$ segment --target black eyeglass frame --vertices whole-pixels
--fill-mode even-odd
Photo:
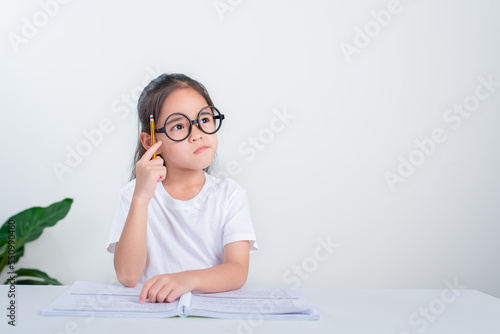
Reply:
[[[225,117],[216,107],[212,106],[206,106],[199,111],[198,116],[196,120],[191,120],[186,114],[182,113],[174,113],[168,116],[165,122],[163,128],[155,129],[155,133],[163,133],[171,140],[176,142],[180,142],[185,140],[191,135],[193,124],[197,124],[200,130],[207,134],[213,134],[217,132],[221,128],[222,122],[225,118]],[[170,137],[167,133],[166,128],[166,124],[169,118],[174,115],[180,115],[186,117],[189,121],[190,125],[189,126],[188,134],[182,139],[174,139]],[[203,111],[208,108],[216,109],[219,115],[213,116],[215,120],[216,119],[220,119],[220,122],[217,128],[212,132],[208,132],[204,130],[202,126],[200,126],[200,117]]]

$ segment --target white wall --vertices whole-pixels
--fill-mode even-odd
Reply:
[[[219,174],[228,173],[248,191],[260,251],[252,255],[249,283],[325,287],[446,288],[446,280],[500,297],[499,234],[500,200],[500,131],[500,45],[498,41],[500,5],[495,1],[409,1],[328,1],[128,1],[77,1],[47,7],[53,16],[45,15],[38,0],[3,3],[0,10],[2,141],[2,173],[1,212],[4,219],[31,206],[45,206],[69,196],[75,201],[67,217],[26,247],[25,255],[17,266],[40,268],[68,285],[77,280],[108,281],[114,279],[112,256],[104,250],[120,187],[127,182],[137,134],[135,99],[146,83],[161,72],[183,72],[203,82],[218,107],[228,116],[219,135]],[[53,168],[54,163],[66,164],[68,150],[84,149],[87,131],[98,129],[102,121],[111,123],[110,129],[73,170],[58,177]],[[392,188],[386,179],[387,172],[398,174],[398,168],[403,172]],[[333,245],[331,255],[317,248],[329,239]],[[460,115],[452,109],[461,104],[473,111]],[[231,9],[219,14],[213,4],[224,3]],[[400,167],[401,159],[414,161],[417,167]],[[260,138],[261,151],[251,147],[252,137]],[[368,29],[372,37],[363,39],[358,30]],[[275,120],[277,114],[289,114],[287,121]],[[372,11],[378,12],[385,26],[378,24]],[[27,21],[39,25],[38,31],[30,30]],[[424,141],[428,156],[415,142]],[[489,77],[494,83],[490,88],[482,85]],[[16,45],[12,38],[27,38]],[[394,13],[387,19],[387,7]]]

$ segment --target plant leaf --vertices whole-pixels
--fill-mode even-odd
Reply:
[[[1,257],[0,255],[0,274],[6,265],[9,266],[11,265],[9,264],[8,263],[8,253],[7,251],[4,255],[3,253]],[[16,249],[14,262],[15,262],[16,264],[20,257],[24,255],[24,246],[22,246],[18,249]]]
[[[24,255],[24,246],[22,246],[16,249],[15,259],[16,264],[17,262],[18,261],[20,257]]]
[[[52,226],[65,217],[70,209],[73,199],[68,198],[46,207],[35,207],[27,209],[11,217],[4,223],[0,229],[0,250],[7,244],[9,235],[9,225],[12,226],[9,222],[14,220],[15,224],[15,231],[16,251],[28,242],[35,240],[42,234],[44,228]],[[8,248],[5,248],[4,254],[6,252]],[[15,258],[18,258],[17,253]]]
[[[58,280],[51,277],[49,275],[42,271],[35,269],[20,268],[14,272],[18,275],[15,277],[16,284],[23,285],[23,284],[28,285],[62,285]],[[21,280],[18,278],[24,278],[27,277],[31,277],[41,279],[39,280]],[[8,285],[10,278],[3,283]]]
[[[26,279],[28,280],[20,280],[16,281],[16,284],[19,285],[52,285],[43,281],[34,280],[28,279],[30,280]]]

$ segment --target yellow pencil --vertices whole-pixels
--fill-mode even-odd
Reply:
[[[155,124],[153,115],[151,113],[150,117],[150,121],[151,135],[151,146],[155,144],[156,143],[155,138]],[[157,158],[156,157],[156,153],[153,154],[153,159]]]

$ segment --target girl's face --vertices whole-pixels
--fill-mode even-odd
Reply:
[[[156,140],[162,140],[161,148],[156,151],[164,159],[167,170],[174,168],[178,169],[197,170],[202,170],[210,165],[217,148],[218,142],[216,134],[207,134],[200,129],[197,124],[193,124],[191,133],[185,140],[178,142],[172,141],[163,133],[156,133]],[[163,127],[164,123],[168,116],[174,113],[182,113],[188,116],[192,120],[196,120],[201,109],[208,105],[206,100],[195,90],[191,88],[181,88],[170,94],[164,102],[160,114],[159,118],[156,122],[156,129]]]

